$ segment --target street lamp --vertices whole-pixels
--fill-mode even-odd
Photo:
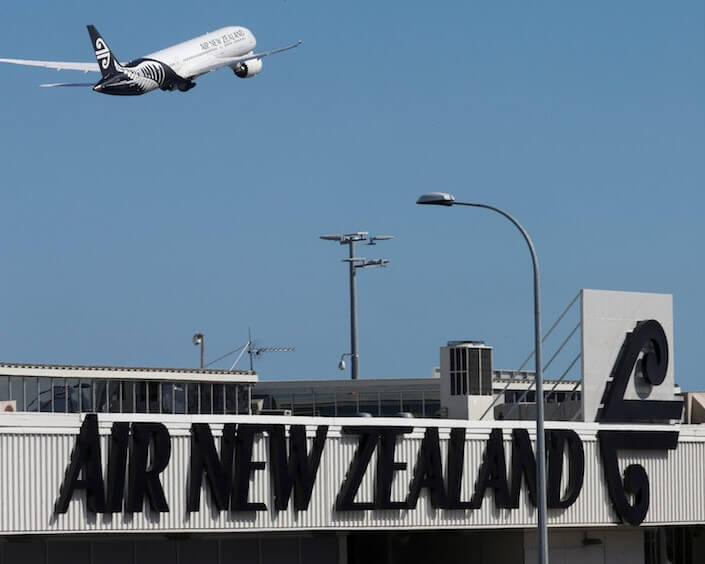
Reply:
[[[356,288],[356,270],[373,267],[384,267],[389,263],[389,259],[375,259],[369,260],[355,256],[354,244],[366,241],[368,245],[377,245],[376,241],[388,240],[394,238],[390,236],[369,236],[368,232],[357,232],[339,235],[321,235],[320,239],[338,242],[342,245],[349,245],[348,258],[342,259],[343,262],[347,262],[349,266],[350,290],[350,314],[351,336],[351,351],[342,355],[339,365],[340,370],[345,370],[344,356],[350,356],[351,362],[351,379],[357,380],[359,376],[359,365],[357,323]]]
[[[415,203],[423,205],[430,205],[451,206],[456,205],[483,208],[499,213],[511,222],[522,234],[530,250],[533,265],[534,287],[534,311],[535,357],[536,405],[536,438],[537,444],[536,463],[538,498],[538,563],[543,564],[548,564],[548,545],[546,516],[547,512],[546,501],[546,487],[544,419],[543,382],[542,367],[541,338],[540,283],[538,261],[533,242],[524,228],[516,219],[506,212],[492,205],[456,201],[454,196],[447,193],[434,192],[422,195]]]

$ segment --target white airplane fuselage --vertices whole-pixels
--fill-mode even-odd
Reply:
[[[224,65],[224,59],[240,57],[252,52],[256,45],[256,40],[252,32],[244,27],[232,26],[219,29],[156,52],[146,55],[145,58],[157,60],[169,66],[179,75],[184,78],[194,78],[217,69]]]
[[[228,67],[240,78],[248,78],[259,74],[263,68],[262,58],[297,47],[301,42],[266,52],[254,53],[256,42],[253,32],[242,26],[227,26],[125,63],[119,62],[95,27],[89,24],[87,27],[97,62],[91,63],[29,60],[0,58],[0,62],[65,70],[77,70],[85,72],[101,72],[102,78],[96,83],[62,83],[41,85],[46,87],[65,86],[92,86],[94,91],[114,95],[139,95],[158,89],[188,91],[196,85],[192,79],[222,67]]]

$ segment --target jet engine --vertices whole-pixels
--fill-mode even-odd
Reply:
[[[249,78],[255,76],[261,72],[263,67],[263,63],[261,59],[252,59],[247,61],[238,63],[232,67],[233,71],[237,77],[242,78]]]

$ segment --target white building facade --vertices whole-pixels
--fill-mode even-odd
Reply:
[[[257,377],[250,373],[138,369],[132,382],[130,369],[4,366],[8,397],[21,398],[21,411],[0,414],[0,564],[195,562],[301,563],[426,562],[530,563],[536,560],[535,428],[533,421],[447,418],[295,416],[251,413]],[[546,421],[550,560],[554,563],[674,564],[705,561],[705,427],[681,423],[683,404],[674,387],[669,299],[641,295],[619,314],[620,327],[609,342],[589,344],[603,350],[585,355],[582,387],[595,407],[575,412],[580,418]],[[472,370],[465,375],[462,363],[442,366],[440,382],[455,396],[473,395]],[[595,323],[615,321],[594,313],[615,298],[615,293],[592,293],[583,335],[599,335]],[[588,360],[609,358],[609,374],[597,374]],[[491,406],[487,376],[479,385],[485,414]],[[598,377],[602,379],[602,393],[595,404]]]

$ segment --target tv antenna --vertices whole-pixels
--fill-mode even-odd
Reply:
[[[250,371],[254,371],[254,359],[265,353],[282,352],[295,352],[295,347],[261,347],[257,345],[252,336],[252,331],[248,327],[248,340],[244,349],[243,352],[246,350],[250,360]],[[230,369],[232,370],[239,359],[243,355],[241,354]]]
[[[253,338],[251,329],[248,328],[248,339],[246,343],[238,346],[232,350],[209,362],[204,367],[208,367],[239,351],[239,353],[229,370],[232,371],[246,352],[250,358],[250,371],[254,371],[254,359],[265,353],[278,352],[295,352],[295,347],[263,347],[257,346]]]

